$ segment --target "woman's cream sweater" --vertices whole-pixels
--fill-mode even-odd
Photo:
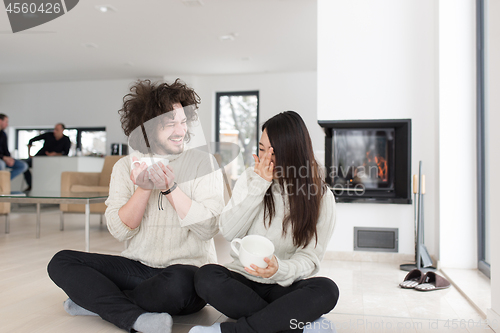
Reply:
[[[321,201],[320,214],[317,223],[317,233],[318,237],[317,244],[314,237],[305,248],[297,248],[293,243],[291,228],[283,235],[282,225],[285,215],[288,210],[287,194],[283,196],[276,181],[268,182],[254,172],[252,168],[248,168],[240,177],[235,185],[231,200],[224,209],[220,217],[220,230],[226,240],[231,241],[235,238],[242,238],[247,235],[263,235],[272,241],[275,247],[275,253],[279,266],[278,271],[271,277],[267,279],[251,275],[246,272],[235,253],[230,251],[234,261],[226,265],[228,269],[242,274],[250,280],[262,283],[270,284],[275,283],[284,286],[289,286],[295,281],[309,277],[317,273],[328,244],[333,232],[335,221],[335,202],[333,194],[330,190],[326,191]],[[264,225],[264,196],[267,190],[274,182],[273,193],[275,205],[275,214],[269,228]],[[315,190],[311,188],[309,193],[313,194]],[[308,189],[302,188],[307,193]]]

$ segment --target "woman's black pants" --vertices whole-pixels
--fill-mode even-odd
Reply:
[[[212,264],[201,266],[195,276],[195,285],[198,295],[218,310],[230,318],[237,319],[236,323],[221,323],[221,329],[223,333],[264,333],[287,332],[301,332],[300,327],[317,319],[334,308],[340,295],[337,285],[330,279],[323,277],[316,277],[298,281],[287,287],[276,284],[264,284],[252,281],[240,274],[229,270],[223,266]]]

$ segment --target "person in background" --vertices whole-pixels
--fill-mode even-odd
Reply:
[[[11,176],[11,180],[28,169],[28,166],[26,162],[18,160],[12,158],[8,149],[8,139],[4,131],[8,126],[9,122],[9,118],[4,114],[0,114],[0,170],[5,170],[6,168],[10,168]]]
[[[29,167],[32,168],[32,160],[31,149],[33,142],[44,140],[44,144],[42,148],[37,152],[35,156],[59,156],[68,155],[69,151],[71,147],[71,142],[68,136],[64,135],[65,126],[62,122],[55,125],[53,132],[47,132],[33,138],[29,141],[28,146],[28,150],[29,158],[25,160]],[[25,191],[30,191],[32,183],[32,177],[31,173],[29,169],[24,172],[24,176],[28,187]]]

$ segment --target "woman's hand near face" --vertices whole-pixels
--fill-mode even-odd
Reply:
[[[265,155],[263,159],[261,161],[258,156],[254,154],[253,155],[255,161],[254,172],[258,174],[259,176],[268,181],[272,181],[274,172],[274,163],[272,162],[272,158],[273,148],[271,147]]]
[[[261,268],[257,266],[252,264],[251,267],[252,269],[245,267],[246,272],[254,276],[262,277],[264,278],[268,278],[274,275],[278,270],[278,263],[276,257],[273,255],[272,259],[264,258],[264,261],[268,263],[268,267],[264,268]]]

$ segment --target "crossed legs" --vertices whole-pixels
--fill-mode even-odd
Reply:
[[[275,284],[264,284],[251,281],[239,273],[233,272],[222,266],[212,264],[203,266],[199,269],[195,277],[195,286],[199,295],[218,310],[230,318],[237,319],[237,323],[221,323],[220,328],[223,333],[237,332],[242,333],[257,333],[296,332],[301,330],[291,330],[296,326],[292,324],[300,322],[305,323],[314,321],[324,314],[332,310],[336,304],[339,296],[339,291],[335,283],[331,279],[319,277],[301,280],[294,283],[290,286],[286,287]]]
[[[139,317],[146,313],[167,313],[171,315],[194,313],[202,309],[206,304],[196,293],[194,289],[194,276],[199,267],[188,265],[173,265],[163,269],[149,267],[137,261],[131,260],[123,257],[66,250],[59,252],[53,257],[48,266],[49,277],[63,290],[73,302],[84,309],[97,314],[104,319],[127,331],[132,331]]]

